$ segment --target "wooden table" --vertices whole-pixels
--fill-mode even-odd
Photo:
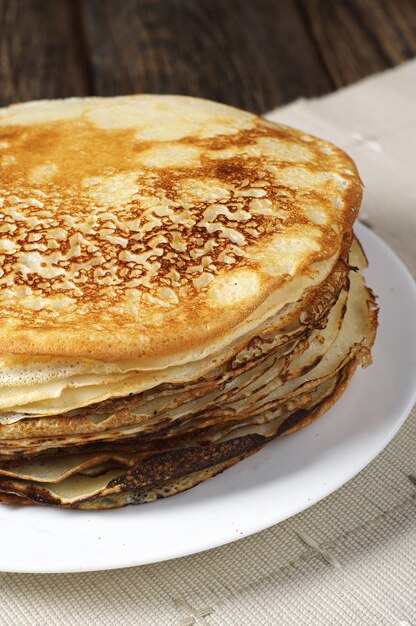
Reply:
[[[317,96],[399,63],[416,55],[416,0],[0,0],[0,104],[32,99],[90,95],[109,95],[139,92],[176,93],[206,97],[261,112],[300,97]]]

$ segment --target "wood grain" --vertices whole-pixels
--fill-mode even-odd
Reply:
[[[176,93],[207,97],[256,111],[263,111],[301,96],[317,95],[330,90],[332,86],[318,58],[314,44],[307,30],[293,0],[224,0],[124,0],[121,4],[110,0],[85,0],[82,5],[85,32],[93,70],[95,93],[108,94],[140,92]]]
[[[336,87],[344,86],[367,76],[398,64],[416,55],[416,2],[412,0],[347,0],[299,0],[299,6],[304,15],[307,26],[313,34],[323,62]]]
[[[89,91],[88,68],[84,56],[76,3],[65,0],[0,0],[0,104],[4,105],[13,102],[42,98],[53,98],[74,95],[86,95]]]
[[[31,99],[93,94],[106,95],[141,92],[178,93],[210,98],[252,110],[262,112],[300,97],[317,96],[399,63],[416,55],[416,0],[0,0],[0,104]]]

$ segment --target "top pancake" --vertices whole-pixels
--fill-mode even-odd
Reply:
[[[0,353],[60,356],[111,361],[137,358],[137,367],[163,367],[204,357],[263,320],[288,303],[298,300],[307,289],[322,281],[330,272],[340,252],[343,238],[356,217],[361,199],[361,184],[354,164],[346,154],[329,143],[231,107],[190,97],[141,95],[112,98],[91,98],[29,103],[0,109],[0,264]]]

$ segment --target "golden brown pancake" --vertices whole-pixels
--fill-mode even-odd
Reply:
[[[361,183],[351,158],[330,143],[231,107],[193,98],[173,96],[130,96],[35,102],[0,109],[0,215],[1,219],[0,262],[0,502],[46,504],[71,508],[110,508],[149,501],[187,489],[250,455],[271,440],[305,427],[333,404],[346,387],[357,365],[368,365],[378,323],[373,293],[366,287],[361,273],[367,261],[351,230],[361,202]]]
[[[138,369],[153,369],[199,359],[207,352],[229,343],[230,337],[259,322],[327,275],[336,263],[344,236],[355,220],[361,197],[361,184],[352,160],[332,144],[233,108],[203,100],[174,96],[131,96],[116,98],[91,98],[41,102],[12,106],[0,111],[0,141],[2,146],[1,213],[3,227],[0,326],[0,352],[112,361],[135,358]]]

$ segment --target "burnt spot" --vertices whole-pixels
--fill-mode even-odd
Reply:
[[[221,443],[170,451],[146,459],[136,467],[128,471],[124,474],[111,480],[108,485],[109,489],[120,486],[124,489],[135,488],[141,488],[151,485],[156,485],[167,480],[171,480],[212,466],[230,459],[265,443],[265,438],[259,435],[249,435]]]

